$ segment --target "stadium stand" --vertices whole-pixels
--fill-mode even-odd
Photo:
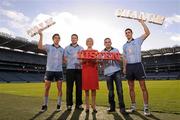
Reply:
[[[171,48],[153,49],[155,50],[142,51],[142,60],[147,74],[147,78],[150,79],[180,79],[180,46],[176,46]]]
[[[46,60],[46,52],[41,50],[38,50],[37,47],[37,42],[31,41],[33,42],[29,42],[27,39],[19,37],[15,37],[15,38],[8,34],[4,33],[0,33],[0,81],[3,82],[29,82],[42,81],[44,76]]]
[[[8,34],[0,32],[0,82],[36,82],[43,81],[43,78],[46,66],[46,52],[38,49],[36,41],[30,41],[24,38],[20,37],[14,37]],[[156,49],[152,50],[142,51],[142,59],[146,73],[147,77],[147,79],[180,79],[180,46],[174,46],[176,47],[168,48]],[[102,70],[99,66],[99,79],[103,80],[104,79]],[[63,66],[64,70],[64,74],[66,72],[65,69],[65,65]]]

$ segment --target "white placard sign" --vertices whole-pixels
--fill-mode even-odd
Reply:
[[[50,18],[46,20],[45,21],[40,23],[37,25],[36,25],[27,31],[27,34],[31,36],[32,37],[36,35],[36,33],[37,35],[39,30],[41,30],[39,29],[44,30],[55,24],[55,21],[53,21],[53,18]]]
[[[141,19],[150,23],[159,24],[157,25],[162,25],[165,19],[165,17],[163,16],[158,15],[150,13],[147,13],[135,11],[123,9],[118,9],[115,14],[116,14],[117,17],[119,17],[133,19],[137,19],[137,20]]]

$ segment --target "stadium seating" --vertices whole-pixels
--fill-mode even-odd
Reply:
[[[38,82],[43,81],[44,73],[29,73],[23,72],[7,71],[0,71],[0,81],[3,82]]]

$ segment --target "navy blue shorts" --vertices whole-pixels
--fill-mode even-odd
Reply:
[[[144,72],[144,67],[142,63],[135,63],[133,64],[127,64],[126,69],[126,78],[129,80],[144,80],[146,77],[145,70]]]
[[[44,80],[53,81],[51,82],[56,81],[62,81],[63,79],[63,73],[61,72],[47,71],[45,73]]]

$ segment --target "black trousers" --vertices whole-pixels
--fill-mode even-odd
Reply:
[[[73,104],[73,89],[74,83],[75,81],[76,89],[76,107],[80,106],[81,104],[82,106],[82,70],[80,69],[67,69],[66,80],[66,105],[68,106],[72,106]]]

